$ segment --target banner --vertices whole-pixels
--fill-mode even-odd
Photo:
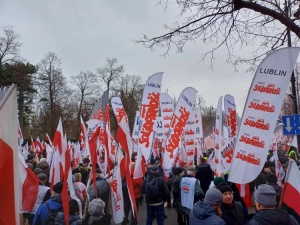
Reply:
[[[138,149],[140,149],[146,161],[149,161],[154,139],[156,127],[156,121],[158,114],[161,89],[161,84],[163,72],[159,72],[149,77],[146,83],[143,94],[140,113],[140,129],[138,143]]]
[[[172,166],[180,148],[181,139],[183,134],[184,128],[189,118],[194,102],[195,102],[197,90],[191,87],[186,87],[181,93],[177,102],[176,108],[173,116],[171,122],[170,130],[169,131],[169,135],[167,139],[166,146],[164,151],[163,164],[163,168],[166,170],[171,170]]]
[[[171,122],[174,111],[174,104],[172,98],[166,93],[161,93],[160,100],[160,104],[162,123],[162,138],[161,136],[162,142],[162,146],[164,149],[166,142],[166,141],[170,127]]]
[[[215,168],[214,172],[215,176],[220,176],[221,170],[221,165],[220,167],[221,159],[221,152],[222,146],[221,141],[222,133],[221,135],[223,125],[222,124],[222,104],[223,96],[221,96],[218,101],[218,103],[216,113],[216,117],[215,128],[214,137],[215,155]]]
[[[139,131],[141,130],[139,130],[141,126],[140,125],[140,112],[138,111],[136,111],[136,113],[134,125],[132,134],[132,138],[137,140],[139,135]]]
[[[255,74],[248,94],[241,121],[241,125],[237,137],[237,141],[230,171],[229,181],[242,184],[248,183],[254,180],[263,168],[271,142],[272,136],[286,92],[300,49],[300,48],[293,48],[283,48],[270,53],[260,64]]]
[[[195,130],[194,132],[195,116],[196,110],[194,109],[192,109],[188,120],[186,126],[185,124],[183,139],[184,137],[184,143],[186,154],[186,161],[188,166],[193,166],[194,164],[195,143]]]

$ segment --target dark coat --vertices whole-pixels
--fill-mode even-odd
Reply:
[[[201,201],[198,201],[198,202],[194,204],[193,208],[190,212],[190,218],[189,225],[200,225],[198,224],[205,225],[226,225],[225,221],[219,217],[211,206]]]
[[[205,163],[198,165],[195,170],[196,170],[195,177],[197,179],[200,181],[200,185],[202,190],[203,190],[204,194],[205,194],[207,190],[208,190],[212,180],[213,180],[213,172],[209,164]]]
[[[62,212],[58,212],[58,214],[56,216],[55,221],[55,225],[66,225],[65,220],[64,213]],[[72,225],[82,225],[82,221],[80,220],[79,216],[73,215],[69,215],[69,224]]]
[[[244,210],[241,204],[237,202],[234,202],[234,204],[230,205],[222,203],[221,206],[222,215],[221,218],[225,221],[227,225],[243,225],[244,223]]]
[[[183,214],[185,213],[184,208],[181,204],[181,181],[183,177],[182,176],[178,176],[173,182],[172,187],[173,201],[173,205],[177,212]]]
[[[112,216],[110,214],[106,214],[102,217],[100,218],[102,219],[93,220],[93,222],[91,222],[92,217],[91,219],[90,217],[89,225],[109,225],[111,224],[111,220]]]
[[[159,176],[159,173],[154,173],[150,172],[149,171],[148,176],[144,181],[142,187],[142,194],[146,194],[146,204],[153,204],[162,202],[167,200],[169,196],[169,191],[166,183],[164,179],[162,179],[164,178]],[[149,198],[146,193],[146,186],[149,179],[155,179],[153,178],[158,179],[158,185],[159,195],[154,199]]]
[[[105,203],[105,213],[107,213],[110,194],[110,186],[106,179],[102,178],[103,177],[99,177],[96,179],[96,183],[98,198],[101,198]],[[89,187],[88,192],[89,198],[89,202],[96,198],[96,194],[94,190],[94,186],[92,183]]]
[[[248,221],[246,225],[270,225],[268,224],[277,225],[298,225],[298,224],[295,218],[289,214],[284,210],[276,209],[272,210],[266,209],[267,210],[263,210],[257,211],[259,212],[255,214],[250,221]]]

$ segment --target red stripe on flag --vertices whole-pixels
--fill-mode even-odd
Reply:
[[[37,177],[29,167],[26,167],[26,173],[27,173],[26,177],[22,186],[22,210],[27,211],[31,211],[33,207],[35,204],[37,198],[39,185],[39,180]]]
[[[8,224],[12,225],[16,224],[14,212],[15,212],[15,207],[14,184],[14,170],[13,153],[13,149],[1,139],[0,140],[0,154],[1,158],[0,163],[0,176],[2,181],[0,187],[0,205],[2,206],[0,212],[0,224]]]
[[[298,214],[299,216],[300,214],[300,203],[299,205],[300,199],[300,194],[298,190],[293,186],[290,183],[286,182],[285,181],[284,187],[282,201],[291,208],[295,210]]]

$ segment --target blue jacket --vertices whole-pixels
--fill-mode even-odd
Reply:
[[[199,225],[197,224],[206,225],[226,225],[225,221],[219,217],[211,206],[201,201],[199,201],[194,204],[193,208],[190,212],[190,220],[189,225]]]
[[[45,225],[46,220],[49,214],[49,211],[46,202],[39,207],[35,215],[32,225]],[[53,196],[47,201],[49,204],[50,209],[53,210],[57,211],[62,210],[62,208],[61,195],[57,195]]]
[[[58,214],[56,216],[55,221],[55,225],[66,225],[65,220],[64,213],[62,212],[58,212]],[[69,224],[72,225],[82,225],[82,220],[80,220],[79,216],[73,215],[69,215]]]

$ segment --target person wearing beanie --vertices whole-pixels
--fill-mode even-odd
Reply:
[[[234,201],[232,188],[231,188],[227,182],[222,182],[221,184],[220,182],[216,188],[222,193],[223,200],[220,206],[222,213],[222,214],[221,218],[225,221],[227,225],[243,225],[244,223],[244,210],[242,206],[239,202]]]
[[[199,201],[195,203],[190,213],[190,218],[189,225],[199,225],[197,224],[206,225],[226,225],[225,221],[221,218],[220,217],[222,213],[220,209],[220,205],[223,201],[223,197],[221,192],[217,189],[216,188],[212,188],[207,190],[206,195],[205,193],[204,201]]]
[[[282,187],[278,185],[277,180],[278,182],[278,180],[276,175],[272,173],[268,174],[267,174],[265,178],[266,178],[266,184],[267,184],[273,187],[276,193],[276,207],[278,208],[282,192]]]
[[[27,156],[26,163],[31,163],[33,166],[32,170],[33,170],[37,167],[37,163],[36,158],[37,158],[35,154],[31,153],[30,152]]]
[[[37,225],[41,224],[44,225],[46,222],[48,216],[51,212],[49,210],[57,212],[61,210],[62,210],[62,204],[61,193],[63,188],[63,184],[62,182],[58,182],[53,186],[52,195],[49,200],[43,203],[37,210],[33,220],[33,225]],[[49,209],[47,208],[50,208],[50,210]]]
[[[213,182],[216,188],[220,183],[226,182],[224,181],[226,180],[222,177],[215,177],[213,180]]]
[[[267,224],[278,225],[298,225],[298,223],[294,217],[289,214],[284,210],[280,209],[276,209],[276,193],[273,187],[269,185],[265,184],[260,184],[254,194],[255,201],[255,205],[257,212],[252,218],[252,219],[248,221],[246,225],[263,225]]]
[[[91,170],[90,166],[89,168],[90,160],[88,157],[84,157],[86,158],[83,158],[82,163],[79,164],[78,167],[72,170],[72,174],[79,173],[81,173],[82,177],[82,181],[81,181],[86,187],[87,185],[88,180]]]
[[[189,222],[190,211],[193,207],[194,203],[203,198],[203,192],[200,186],[200,184],[199,180],[195,179],[195,166],[191,166],[187,168],[187,175],[181,181],[181,205],[184,207],[185,211],[185,220],[187,221],[187,225]]]
[[[105,202],[99,198],[95,198],[89,203],[88,212],[90,214],[89,223],[87,224],[92,225],[99,225],[97,224],[106,225],[110,225],[111,223],[111,217],[113,217],[109,214],[104,212],[105,208]]]
[[[207,164],[205,159],[204,158],[200,158],[200,163],[196,168],[195,178],[199,180],[200,182],[201,189],[202,189],[204,194],[205,194],[207,190],[208,190],[212,180],[213,180],[213,172],[209,164]]]

